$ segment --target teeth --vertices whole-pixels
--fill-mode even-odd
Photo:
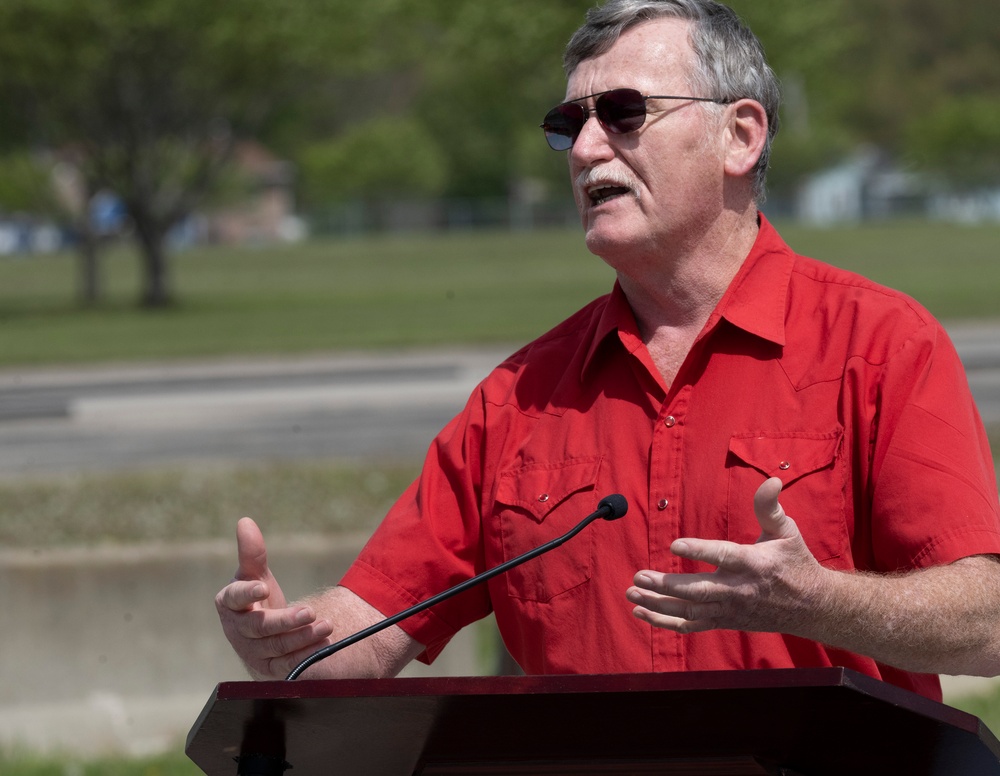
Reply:
[[[599,204],[614,197],[626,194],[629,190],[624,187],[611,185],[610,184],[596,187],[588,191],[588,196],[594,204]]]
[[[630,196],[638,199],[640,189],[637,180],[625,169],[603,167],[597,168],[591,168],[581,171],[578,175],[575,182],[578,190],[585,199],[595,206],[621,196]]]

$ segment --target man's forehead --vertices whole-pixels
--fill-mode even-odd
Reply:
[[[642,22],[626,29],[606,51],[581,61],[568,77],[566,99],[574,99],[608,89],[624,87],[659,90],[671,85],[679,86],[686,83],[692,67],[694,55],[690,42],[690,21],[671,17],[663,17]]]

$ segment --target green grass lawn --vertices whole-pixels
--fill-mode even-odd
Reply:
[[[92,760],[79,760],[63,757],[46,757],[18,754],[5,754],[0,750],[0,772],[6,776],[190,776],[203,775],[203,771],[179,751],[148,758],[104,758]]]
[[[74,302],[75,256],[63,255],[0,260],[0,366],[247,355],[468,343],[519,343],[536,336],[611,286],[612,272],[585,249],[580,233],[568,230],[525,233],[467,233],[415,236],[379,236],[252,248],[204,248],[175,255],[172,265],[177,304],[167,310],[138,310],[138,262],[128,247],[112,249],[103,259],[108,301],[95,309],[82,309]],[[823,230],[789,226],[782,229],[789,243],[799,251],[857,271],[912,294],[940,318],[1000,317],[995,291],[1000,287],[1000,226],[967,227],[919,223]]]
[[[69,255],[0,263],[0,323],[7,335],[0,342],[0,364],[17,364],[264,354],[477,342],[516,342],[536,335],[611,286],[611,271],[583,249],[580,240],[567,232],[525,235],[507,234],[364,238],[252,249],[211,248],[179,254],[173,264],[178,305],[166,310],[138,310],[134,305],[138,284],[135,256],[123,249],[105,258],[109,303],[95,310],[81,310],[73,302],[74,259]]]

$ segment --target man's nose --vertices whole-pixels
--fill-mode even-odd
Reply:
[[[570,151],[572,160],[576,165],[588,166],[597,161],[603,161],[614,157],[614,149],[610,141],[610,133],[599,121],[595,115],[591,114],[584,123]]]

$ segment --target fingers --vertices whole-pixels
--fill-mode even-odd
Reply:
[[[276,609],[269,609],[259,605],[260,588],[266,587],[260,583],[236,581],[230,584],[217,595],[216,603],[225,635],[254,678],[282,678],[305,658],[328,643],[334,629],[327,620],[317,619],[315,612],[308,606],[295,606]]]
[[[225,635],[254,678],[282,678],[302,660],[326,644],[333,630],[327,620],[319,620],[313,609],[304,605],[288,606],[280,587],[268,568],[266,547],[261,531],[253,520],[244,517],[237,525],[237,543],[238,567],[234,579],[216,594],[215,603]]]
[[[236,580],[225,586],[216,596],[216,604],[218,609],[224,609],[237,612],[245,611],[253,608],[254,604],[265,602],[269,595],[269,588],[265,583],[258,581],[242,581]]]
[[[268,567],[266,546],[260,529],[252,519],[244,517],[237,524],[237,544],[238,566],[232,583],[222,590],[217,597],[217,606],[239,612],[256,604],[266,608],[280,609],[286,606],[286,601],[280,587]]]
[[[244,517],[237,524],[238,569],[235,578],[239,580],[258,580],[265,579],[268,575],[266,546],[261,531],[255,522],[250,517]]]
[[[633,611],[633,615],[638,619],[648,623],[652,626],[682,634],[687,634],[712,630],[719,627],[713,619],[699,619],[695,613],[689,610],[684,610],[678,615],[666,614],[648,607],[638,606]]]
[[[671,546],[671,552],[678,557],[707,563],[721,569],[733,571],[744,571],[755,567],[753,546],[736,544],[728,541],[685,538],[674,541]],[[795,521],[786,515],[778,499],[784,485],[779,478],[773,477],[761,484],[754,496],[753,509],[762,532],[758,543],[778,539],[793,539],[800,535]]]
[[[778,500],[783,484],[779,478],[773,477],[764,482],[755,493],[753,505],[755,515],[762,530],[761,540],[788,538],[795,536],[798,532],[797,526],[785,513],[783,508]]]
[[[320,622],[311,627],[284,632],[269,637],[248,640],[243,643],[239,656],[253,677],[260,679],[281,679],[306,658],[331,643],[329,627],[320,627]]]
[[[324,621],[318,621],[312,609],[301,605],[278,610],[255,609],[246,614],[248,615],[234,619],[236,633],[243,638],[259,640],[283,636],[291,632],[306,629],[318,623],[323,627],[328,627]]]
[[[236,633],[243,639],[244,648],[241,654],[247,662],[270,660],[283,657],[325,641],[332,633],[332,628],[326,620],[317,620],[313,612],[307,608],[298,607],[278,611],[256,610],[238,618],[234,624]]]
[[[818,566],[803,540],[796,524],[785,512],[779,500],[783,485],[779,478],[769,478],[757,489],[753,503],[754,514],[761,528],[761,536],[755,544],[744,545],[722,540],[683,538],[673,542],[670,549],[675,557],[707,564],[715,569],[698,573],[666,573],[640,570],[626,594],[628,600],[635,605],[634,616],[653,625],[682,633],[689,633],[716,628],[747,630],[778,630],[787,620],[786,613],[795,606],[794,594],[804,586],[788,580],[814,577]]]
[[[642,571],[635,575],[635,585],[627,591],[627,599],[637,607],[633,611],[634,616],[655,626],[682,633],[690,633],[712,629],[718,627],[718,619],[723,613],[722,604],[711,599],[712,589],[711,575],[700,574],[684,575],[673,575],[650,571]]]
[[[700,561],[719,568],[723,568],[736,571],[745,568],[746,563],[744,546],[727,541],[686,538],[675,540],[671,545],[670,549],[671,553],[678,557],[690,560]]]

